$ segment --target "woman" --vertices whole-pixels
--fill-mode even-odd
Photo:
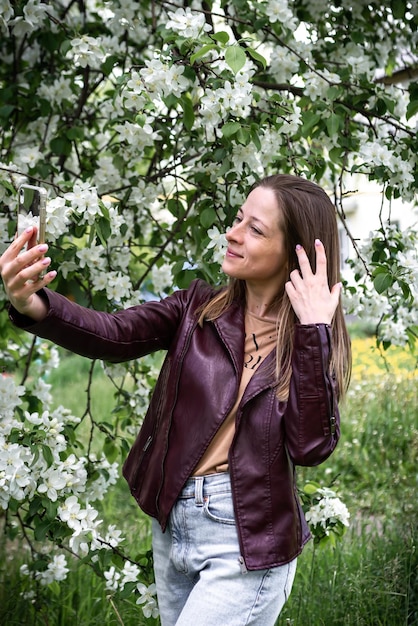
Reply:
[[[230,278],[228,287],[216,291],[200,280],[159,302],[151,302],[113,314],[91,311],[45,288],[57,274],[53,271],[38,279],[51,260],[43,257],[47,246],[35,246],[20,254],[23,245],[34,240],[30,229],[15,240],[0,260],[0,269],[11,305],[10,316],[15,324],[87,357],[121,362],[164,348],[167,353],[144,423],[124,466],[124,474],[140,507],[153,518],[153,550],[159,607],[163,626],[274,625],[292,586],[297,558],[310,535],[296,495],[294,465],[319,465],[334,449],[340,434],[337,400],[346,390],[350,371],[350,349],[340,301],[338,234],[334,207],[325,192],[313,183],[295,176],[277,175],[264,179],[252,189],[226,236],[228,245],[222,268]]]

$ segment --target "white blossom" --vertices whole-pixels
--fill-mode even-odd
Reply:
[[[136,564],[126,561],[124,565],[123,569],[121,573],[121,587],[124,587],[125,584],[131,582],[137,582],[141,572],[140,568]]]
[[[159,616],[159,612],[156,599],[156,586],[154,583],[148,586],[140,582],[137,586],[137,591],[139,592],[140,596],[136,602],[137,604],[141,604],[145,605],[142,608],[144,615],[147,619],[151,617],[156,618]]]
[[[25,387],[22,385],[17,385],[12,377],[4,374],[0,376],[0,414],[3,418],[0,422],[0,430],[2,425],[2,421],[13,417],[15,407],[19,406],[22,402],[21,398],[25,391]]]
[[[76,255],[78,259],[78,265],[81,269],[86,267],[91,270],[94,269],[100,271],[106,271],[106,262],[105,255],[106,251],[102,244],[93,244],[89,247],[84,247],[77,251]]]
[[[289,8],[287,0],[269,0],[265,9],[265,13],[269,18],[272,23],[280,22],[284,25],[291,30],[295,30],[297,26],[297,21],[292,12]]]
[[[49,468],[43,473],[42,478],[42,483],[38,485],[38,493],[45,493],[49,499],[53,502],[57,501],[58,497],[58,493],[66,487],[67,483],[68,477],[66,473],[62,473],[59,469],[53,468]]]
[[[104,576],[106,581],[106,589],[113,591],[117,590],[118,588],[121,575],[116,569],[114,566],[111,566],[109,570],[104,572]]]
[[[48,565],[46,570],[42,571],[36,573],[36,577],[42,585],[47,585],[55,581],[60,582],[66,579],[67,575],[69,571],[65,555],[54,555],[52,561]]]
[[[322,496],[318,503],[314,504],[306,513],[305,515],[307,522],[314,526],[321,525],[327,535],[329,533],[329,525],[339,522],[345,526],[349,526],[349,519],[350,515],[346,506],[336,495],[332,490],[325,488],[319,488],[318,491]]]
[[[162,295],[173,288],[173,278],[171,268],[171,266],[167,263],[160,266],[154,265],[151,271],[151,275],[152,283],[154,288],[154,292],[159,295]]]
[[[213,249],[213,259],[215,263],[221,264],[224,258],[228,243],[225,234],[220,232],[217,226],[214,226],[208,230],[208,235],[210,240],[207,246],[208,249]]]
[[[70,203],[73,210],[80,214],[87,223],[92,224],[95,218],[100,212],[99,200],[96,188],[91,186],[88,182],[85,183],[79,182],[74,185],[73,192],[64,193],[64,199]]]
[[[180,8],[173,12],[169,11],[168,14],[170,19],[166,22],[165,28],[171,29],[187,38],[197,39],[202,32],[208,32],[211,30],[211,26],[206,23],[204,14],[202,13],[193,12],[188,6],[186,9]]]
[[[38,87],[37,93],[39,97],[44,99],[53,104],[61,105],[65,100],[71,101],[73,98],[73,92],[71,86],[71,79],[68,77],[60,76],[51,84],[44,82]]]
[[[73,39],[71,42],[71,48],[67,54],[68,57],[74,62],[76,66],[85,67],[89,65],[97,70],[105,60],[108,54],[100,37],[96,38],[84,34],[82,37]]]
[[[9,0],[0,0],[0,29],[3,33],[7,33],[7,23],[12,18],[14,14],[14,10],[11,5]]]

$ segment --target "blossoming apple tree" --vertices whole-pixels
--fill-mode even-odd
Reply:
[[[383,204],[399,197],[414,203],[418,184],[417,152],[418,74],[418,7],[412,0],[353,1],[348,6],[340,0],[193,0],[189,2],[158,0],[102,0],[42,2],[38,0],[0,0],[0,225],[0,244],[3,250],[15,233],[17,186],[22,182],[44,185],[49,193],[47,235],[54,267],[59,271],[54,288],[86,305],[113,311],[186,286],[197,276],[219,283],[224,231],[254,180],[266,174],[285,171],[311,178],[329,190],[342,224],[346,226],[344,200],[363,176],[380,184]],[[104,440],[99,454],[77,440],[77,424],[90,416],[73,416],[63,407],[52,410],[51,390],[43,375],[58,364],[58,350],[11,328],[4,292],[0,292],[0,343],[2,372],[15,375],[0,377],[0,504],[5,513],[7,530],[26,536],[34,557],[24,570],[41,585],[64,579],[69,565],[60,546],[92,563],[114,594],[135,588],[146,616],[157,616],[154,592],[147,570],[128,558],[117,568],[111,554],[122,555],[122,535],[116,527],[103,528],[94,505],[116,481],[117,467],[140,423],[157,370],[155,358],[105,369],[115,387],[115,419],[99,425],[91,418],[92,437]],[[355,281],[345,289],[348,310],[374,319],[382,347],[401,341],[414,344],[418,332],[416,302],[418,287],[417,230],[400,230],[382,218],[380,227],[362,249],[352,240],[358,257],[353,261]],[[38,546],[57,547],[48,554]]]

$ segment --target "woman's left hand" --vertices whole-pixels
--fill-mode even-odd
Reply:
[[[342,285],[338,283],[329,288],[327,274],[327,261],[324,246],[320,240],[315,240],[316,260],[316,273],[313,272],[308,258],[302,246],[297,246],[296,251],[298,258],[300,269],[291,272],[289,281],[284,285],[293,308],[301,324],[331,323],[339,301]]]

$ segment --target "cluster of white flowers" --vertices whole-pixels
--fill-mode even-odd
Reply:
[[[271,53],[269,66],[271,67],[272,74],[279,84],[288,82],[290,83],[299,68],[299,58],[291,51],[284,47],[274,47]]]
[[[145,20],[149,12],[143,7],[139,12],[137,5],[130,0],[120,0],[117,4],[113,2],[105,5],[101,3],[99,8],[100,16],[107,25],[109,31],[120,37],[124,37],[129,29],[130,36],[139,42],[146,41],[149,33],[145,25]]]
[[[0,0],[0,31],[7,32],[7,23],[11,20],[14,15],[14,10],[11,5],[9,0]]]
[[[38,96],[53,104],[61,105],[65,101],[71,101],[73,98],[73,92],[71,86],[71,80],[69,77],[61,76],[50,84],[44,82],[38,87],[37,92]]]
[[[14,166],[21,170],[21,171],[26,172],[30,169],[35,167],[38,162],[42,160],[43,156],[41,152],[37,147],[33,146],[23,147],[18,151],[20,152],[15,156]]]
[[[67,204],[64,198],[58,196],[48,200],[46,204],[46,229],[48,242],[53,242],[66,232],[69,224],[71,208]]]
[[[304,75],[304,94],[312,100],[314,101],[318,99],[327,99],[327,90],[333,85],[339,84],[342,80],[338,74],[332,73],[325,69],[323,69],[320,74],[313,71],[306,72]]]
[[[215,113],[219,113],[219,119],[225,119],[229,113],[233,114],[240,117],[245,117],[252,100],[252,85],[250,81],[251,75],[249,72],[238,72],[233,83],[228,80],[224,81],[224,86],[213,91],[209,90],[205,90],[205,94],[201,99],[201,112],[206,117]]]
[[[89,66],[95,69],[99,69],[101,65],[106,59],[109,54],[109,51],[100,37],[96,38],[87,35],[83,35],[82,37],[73,39],[71,42],[71,47],[66,56],[77,66],[83,67]]]
[[[159,141],[160,137],[158,131],[153,131],[152,120],[151,118],[147,118],[143,124],[135,123],[127,121],[122,124],[115,125],[115,129],[119,135],[119,141],[124,142],[126,153],[134,158],[138,159],[138,155],[142,154],[145,148],[153,146],[155,141]]]
[[[320,488],[316,491],[322,496],[317,503],[310,507],[305,516],[308,523],[313,527],[320,526],[324,531],[327,536],[333,525],[340,523],[347,527],[349,526],[349,520],[350,514],[345,504],[337,497],[335,492],[328,488]]]
[[[279,22],[285,26],[292,31],[296,30],[298,25],[298,21],[289,8],[287,0],[269,0],[265,8],[265,13],[269,18],[272,23]]]
[[[405,345],[407,338],[406,329],[416,325],[417,313],[416,304],[418,297],[418,244],[416,231],[412,228],[405,228],[401,233],[395,225],[387,224],[384,235],[381,231],[371,232],[369,237],[363,241],[359,248],[360,257],[352,262],[355,271],[361,275],[363,268],[361,258],[371,267],[373,263],[372,259],[375,253],[375,242],[385,242],[385,249],[392,249],[391,265],[393,276],[397,278],[392,285],[386,291],[381,294],[376,293],[369,278],[365,277],[362,288],[358,288],[352,293],[346,291],[344,301],[347,312],[356,314],[359,318],[379,325],[379,338],[395,345]],[[400,281],[407,285],[412,297],[412,303],[405,300],[404,293]],[[394,311],[392,302],[396,302],[396,311]],[[369,296],[373,291],[373,297]]]
[[[80,215],[83,222],[90,224],[94,223],[96,216],[100,215],[100,205],[96,187],[92,187],[88,182],[76,182],[72,192],[68,192],[64,194],[64,200],[70,203],[71,209]]]
[[[102,521],[97,519],[98,513],[88,502],[85,507],[82,507],[77,497],[73,495],[67,498],[63,504],[58,507],[57,515],[73,532],[69,542],[69,546],[76,554],[87,555],[90,548],[91,540],[98,540],[98,533],[97,529]]]
[[[55,554],[48,564],[46,569],[35,573],[35,578],[43,585],[48,585],[54,581],[64,581],[69,571],[65,555]],[[23,564],[20,568],[20,572],[22,575],[29,576],[31,572],[27,564]]]
[[[156,585],[153,583],[147,587],[145,584],[141,583],[137,585],[137,589],[140,594],[140,596],[136,602],[137,604],[141,604],[143,605],[142,609],[145,617],[148,618],[152,617],[156,619],[159,615],[159,611],[156,599]]]
[[[142,606],[143,613],[146,618],[158,618],[159,612],[156,597],[156,585],[153,583],[148,586],[143,583],[137,582],[141,572],[140,568],[135,564],[130,563],[126,561],[122,570],[117,570],[115,566],[111,566],[108,570],[103,573],[106,581],[106,589],[113,592],[118,591],[122,591],[127,583],[137,583],[131,593],[137,593],[139,596],[135,603]]]
[[[230,115],[240,118],[244,118],[249,114],[253,96],[252,97],[253,87],[251,82],[252,70],[244,67],[244,69],[236,74],[234,81],[225,80],[223,86],[213,90],[207,88],[202,94],[200,98],[200,112],[205,124],[205,130],[209,139],[213,139],[216,130],[222,121],[226,121]]]
[[[213,250],[212,257],[213,255],[213,261],[220,264],[222,263],[226,250],[228,244],[226,238],[225,234],[219,231],[218,227],[214,226],[208,230],[208,235],[210,240],[206,248]]]
[[[212,29],[210,25],[206,23],[204,13],[193,12],[188,6],[186,9],[180,8],[173,12],[168,12],[169,18],[170,18],[165,24],[165,28],[172,30],[187,38],[196,39],[204,32],[208,32]]]
[[[9,25],[13,28],[13,32],[16,37],[21,38],[39,28],[47,17],[47,12],[51,13],[51,8],[48,4],[44,3],[39,0],[28,0],[23,9],[23,16],[17,16],[11,20],[12,15],[9,3],[3,0],[5,12],[1,14],[5,21],[8,21]]]
[[[162,98],[171,94],[179,96],[190,87],[190,81],[183,75],[185,69],[184,65],[172,63],[159,54],[156,54],[154,58],[149,61],[146,61],[145,66],[139,73],[144,85],[144,88],[153,100],[158,102]]]
[[[16,385],[14,379],[5,373],[0,374],[0,415],[3,417],[0,423],[0,427],[5,434],[9,434],[10,430],[14,427],[14,412],[16,407],[22,405],[22,401],[21,397],[25,394],[25,387],[22,385]]]
[[[151,271],[151,276],[153,287],[154,293],[162,297],[165,294],[173,289],[173,282],[172,268],[167,262],[159,266],[154,265]]]
[[[143,417],[149,403],[150,390],[149,386],[145,381],[139,380],[133,391],[130,395],[129,400],[129,406],[133,414],[138,416]]]
[[[0,376],[0,413],[2,417],[0,424],[0,507],[7,509],[11,499],[21,502],[25,500],[32,500],[36,494],[42,494],[52,502],[58,502],[58,516],[73,532],[69,542],[70,548],[76,553],[86,554],[91,549],[106,549],[117,546],[122,539],[120,531],[110,526],[104,536],[100,535],[97,529],[102,520],[97,520],[98,513],[89,503],[103,498],[110,486],[116,483],[118,476],[118,463],[110,463],[104,456],[98,459],[92,453],[89,458],[81,457],[77,458],[74,453],[69,453],[65,430],[68,425],[78,423],[79,419],[71,415],[68,410],[60,407],[50,412],[47,407],[50,401],[49,386],[42,380],[35,381],[33,392],[40,393],[45,410],[41,413],[25,411],[23,421],[17,418],[15,411],[22,403],[26,390],[24,386],[16,385],[12,376]],[[44,451],[48,450],[48,455],[37,453],[30,443],[32,437],[41,438]],[[42,580],[46,580],[58,570],[62,571],[59,561],[54,561],[44,574]],[[89,481],[87,467],[91,463],[95,468],[95,479]],[[10,443],[11,432],[20,433],[20,442]]]
[[[380,129],[381,136],[374,141],[370,140],[363,143],[359,152],[358,159],[366,168],[383,166],[386,170],[389,177],[390,183],[400,190],[405,201],[414,201],[414,195],[410,190],[410,185],[414,180],[414,176],[413,172],[414,164],[413,160],[406,162],[398,152],[391,149],[386,145],[387,128],[383,125]]]

